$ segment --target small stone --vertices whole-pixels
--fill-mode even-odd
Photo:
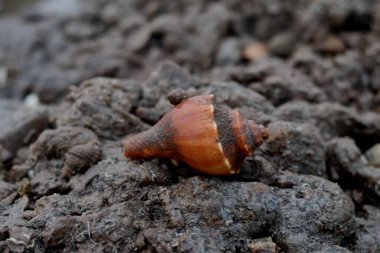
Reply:
[[[15,190],[15,185],[1,181],[0,182],[0,200],[2,200],[6,198],[12,194],[16,189]]]
[[[267,182],[272,175],[276,172],[276,170],[269,161],[267,161],[264,157],[258,156],[250,156],[245,159],[242,165],[240,173],[240,177],[251,180],[257,180],[263,182]]]
[[[6,86],[4,85],[6,84],[8,77],[8,72],[7,68],[3,67],[0,67],[0,87]]]
[[[291,55],[294,49],[295,43],[294,35],[291,33],[280,33],[271,38],[270,42],[269,40],[268,48],[271,53],[277,56],[285,58]]]
[[[137,52],[144,49],[147,45],[151,36],[152,31],[151,30],[149,27],[145,26],[135,30],[133,33],[128,39],[127,42],[128,49],[132,51],[133,52]]]
[[[264,237],[266,238],[262,238],[251,240],[253,241],[248,241],[248,248],[249,248],[251,253],[259,253],[263,252],[268,253],[275,253],[277,252],[276,248],[276,244],[273,241],[271,237]]]
[[[167,96],[167,97],[169,101],[172,105],[176,105],[183,101],[184,99],[188,98],[188,96],[184,90],[180,89],[173,89]]]
[[[268,50],[265,44],[258,42],[254,42],[245,47],[242,53],[242,58],[251,62],[256,62],[263,59],[267,57],[268,53]]]
[[[371,199],[371,195],[380,198],[380,170],[368,165],[360,150],[352,139],[346,138],[335,138],[327,144],[326,162],[329,173],[333,180],[340,182],[346,182],[349,180],[350,184],[354,185],[360,189],[362,189],[369,193],[364,195],[365,198]]]
[[[19,181],[23,178],[27,176],[28,172],[32,167],[33,166],[25,163],[23,164],[13,165],[10,171],[8,172],[8,176],[10,180],[15,181]]]
[[[39,106],[40,106],[41,103],[38,95],[34,93],[32,93],[28,95],[24,98],[24,103],[27,107],[36,108]]]
[[[365,155],[368,160],[369,165],[371,165],[375,167],[380,168],[380,143],[379,143],[375,145],[368,150],[367,151],[365,154]]]
[[[317,50],[323,53],[328,54],[339,54],[344,52],[345,50],[345,46],[341,39],[335,36],[331,35],[326,38],[318,45],[317,46]]]
[[[141,105],[149,107],[154,107],[160,99],[160,97],[165,96],[171,91],[178,88],[185,90],[187,90],[192,87],[195,88],[199,86],[199,84],[193,76],[176,64],[172,62],[168,61],[163,61],[152,73],[148,79],[143,85],[143,98],[141,101]]]
[[[4,163],[10,160],[11,158],[12,160],[13,155],[6,149],[1,145],[0,146],[0,162]]]
[[[32,190],[32,185],[29,179],[28,178],[24,178],[21,182],[19,186],[18,187],[17,191],[20,197],[21,196],[25,196],[23,195],[27,196],[31,194]]]
[[[15,152],[19,148],[28,144],[47,126],[48,122],[48,115],[47,111],[27,107],[19,103],[12,101],[8,101],[4,100],[0,102],[0,119],[8,119],[6,120],[0,120],[0,144],[5,148],[11,152]]]
[[[162,114],[162,112],[156,108],[140,106],[140,107],[137,108],[135,112],[136,116],[145,121],[152,124],[156,122],[161,118]]]
[[[220,46],[219,50],[217,54],[216,61],[218,65],[232,65],[237,63],[240,59],[240,50],[238,40],[234,38],[229,38],[225,40],[224,40],[222,44]]]

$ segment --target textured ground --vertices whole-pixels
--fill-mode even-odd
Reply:
[[[289,1],[273,0],[237,1],[161,1],[50,0],[39,2],[11,15],[0,15],[0,252],[364,252],[380,252],[380,2],[376,0],[355,1],[351,0]],[[130,161],[122,156],[122,141],[126,136],[146,129],[171,108],[166,96],[172,89],[181,88],[189,95],[213,93],[221,104],[241,111],[244,116],[267,126],[271,132],[271,138],[245,161],[240,175],[232,177],[214,177],[202,175],[184,166],[177,168],[166,160]],[[42,104],[34,102],[37,94]]]

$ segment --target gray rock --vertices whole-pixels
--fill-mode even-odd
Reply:
[[[205,88],[205,93],[214,94],[218,102],[225,104],[232,108],[249,107],[259,112],[270,113],[273,109],[272,104],[266,100],[263,96],[256,92],[245,87],[239,85],[235,82],[212,82],[209,87]]]
[[[310,104],[296,101],[284,104],[276,109],[271,116],[277,119],[302,123],[308,123],[316,126],[319,130],[324,140],[330,140],[335,137],[345,136],[349,136],[355,140],[357,144],[362,150],[366,150],[380,141],[380,118],[379,114],[369,112],[359,113],[355,110],[346,107],[336,103],[328,103]]]
[[[224,41],[220,46],[219,50],[216,57],[216,63],[219,65],[231,65],[235,64],[240,60],[241,56],[241,51],[240,49],[238,40],[234,38],[229,38]]]
[[[275,34],[277,35],[273,36],[269,42],[268,47],[269,51],[273,54],[277,56],[285,58],[290,56],[292,53],[296,45],[296,41],[294,37],[294,34],[289,32],[282,32],[284,33]]]
[[[274,177],[274,186],[281,188],[277,193],[281,200],[278,205],[281,216],[278,229],[277,227],[277,237],[276,241],[278,245],[284,245],[289,252],[324,252],[327,248],[331,248],[328,252],[336,252],[331,249],[338,247],[343,252],[350,252],[339,247],[342,239],[353,236],[355,224],[353,218],[354,206],[350,198],[344,194],[338,185],[315,176],[297,175],[295,174],[286,173]],[[321,242],[318,235],[319,234],[324,238]],[[331,231],[334,235],[332,237]]]
[[[276,106],[278,106],[290,100],[303,100],[311,102],[321,102],[326,101],[326,94],[318,87],[312,83],[308,77],[292,70],[288,69],[276,74],[274,74],[267,78],[262,82],[256,82],[251,84],[250,88],[258,92],[264,96],[269,100]]]
[[[14,184],[10,184],[0,180],[0,201],[12,194],[14,191],[15,193],[16,188]]]
[[[366,191],[365,198],[368,198],[371,202],[373,201],[377,202],[380,198],[380,170],[373,167],[369,166],[365,158],[352,140],[348,138],[336,138],[330,142],[327,148],[326,158],[330,176],[331,175],[332,179],[342,183],[346,181],[347,177],[350,178],[350,182],[354,182],[359,185],[362,189]]]
[[[172,62],[164,62],[159,65],[155,71],[151,74],[146,83],[143,84],[143,98],[141,102],[143,106],[153,107],[159,100],[162,96],[166,97],[169,92],[177,88],[181,89],[186,90],[192,87],[197,87],[198,85],[194,77],[174,63]]]
[[[376,144],[368,150],[366,151],[365,155],[368,160],[369,165],[376,167],[380,167],[380,144]]]
[[[75,146],[92,142],[93,141],[97,141],[97,136],[90,130],[85,128],[79,127],[62,127],[52,130],[46,130],[42,133],[40,135],[36,141],[31,147],[31,155],[37,158],[62,158],[69,150]]]
[[[271,133],[269,138],[259,149],[257,153],[262,155],[265,159],[269,161],[276,170],[287,170],[301,174],[309,174],[322,176],[326,177],[325,156],[325,149],[318,129],[311,125],[286,122],[272,122],[268,127]]]
[[[20,148],[29,144],[33,141],[44,128],[46,128],[49,122],[48,117],[48,113],[46,110],[42,109],[29,108],[21,104],[14,101],[0,100],[0,118],[2,119],[0,122],[0,144],[5,148],[12,152],[16,152]]]
[[[358,252],[362,253],[367,252],[376,252],[380,251],[380,235],[378,232],[380,228],[380,212],[378,208],[369,205],[365,205],[363,209],[364,209],[364,214],[365,218],[357,218],[358,228],[356,233],[357,239],[357,244],[353,248],[353,252]]]
[[[85,81],[79,88],[73,90],[69,98],[70,101],[65,105],[66,111],[58,117],[57,122],[58,126],[75,126],[84,127],[90,129],[100,137],[115,139],[121,136],[144,129],[147,126],[129,111],[135,106],[140,95],[140,87],[137,82],[133,80],[123,81],[113,79],[101,78],[96,78]]]
[[[352,221],[353,205],[337,185],[317,177],[301,176],[294,174],[277,175],[272,187],[260,183],[250,182],[229,182],[224,180],[199,177],[182,179],[176,184],[156,186],[167,181],[170,177],[168,172],[157,166],[144,167],[128,162],[109,159],[91,168],[82,177],[74,176],[70,181],[74,190],[67,195],[53,195],[40,199],[36,206],[36,214],[31,221],[32,226],[43,225],[43,235],[47,248],[54,247],[60,243],[65,243],[74,238],[77,247],[85,249],[91,246],[93,242],[103,242],[102,251],[108,251],[110,242],[115,248],[126,250],[153,250],[164,252],[177,250],[181,252],[195,252],[211,250],[215,252],[233,250],[237,247],[242,251],[248,250],[251,238],[259,238],[263,234],[277,238],[275,243],[282,249],[290,249],[294,252],[304,252],[337,246],[342,239],[352,234]],[[80,236],[84,230],[91,239]],[[68,232],[74,235],[71,239],[65,236]],[[319,237],[324,237],[324,243],[320,243]],[[99,209],[106,201],[107,207]],[[77,224],[77,230],[70,224]]]

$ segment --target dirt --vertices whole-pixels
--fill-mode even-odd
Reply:
[[[49,0],[33,3],[19,11],[2,12],[1,6],[10,6],[0,2],[0,252],[332,252],[380,252],[380,168],[378,163],[380,138],[380,2],[376,0],[266,1],[161,1]],[[175,165],[166,160],[129,160],[122,155],[122,139],[148,128],[159,120],[173,106],[189,96],[214,93],[218,103],[241,112],[244,116],[268,127],[271,132],[270,138],[243,163],[240,174],[228,177],[216,177],[200,174],[184,164]]]

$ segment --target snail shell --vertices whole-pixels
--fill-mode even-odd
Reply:
[[[73,147],[67,152],[65,156],[64,167],[62,171],[62,177],[69,177],[76,173],[76,172],[89,167],[97,162],[101,159],[102,152],[97,141],[92,141],[84,144],[77,145]]]
[[[165,158],[175,159],[183,161],[200,172],[212,175],[228,175],[239,173],[241,164],[246,157],[253,154],[254,150],[264,142],[269,136],[269,130],[261,125],[256,124],[254,121],[244,119],[238,110],[230,110],[217,104],[213,95],[202,95],[189,98],[178,102],[174,108],[166,114],[151,128],[139,134],[128,138],[124,144],[124,156],[134,159]]]

